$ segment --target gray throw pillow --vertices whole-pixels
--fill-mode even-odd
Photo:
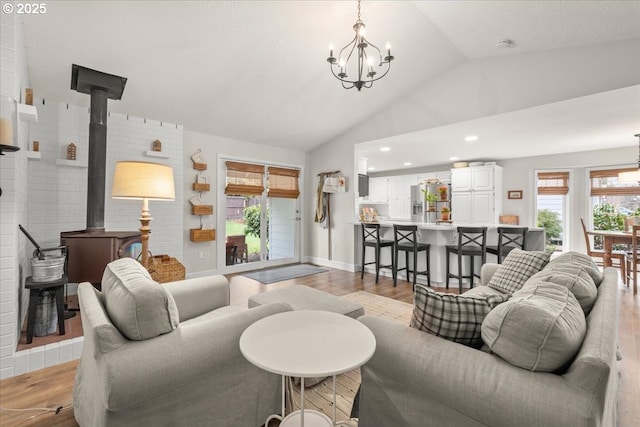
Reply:
[[[510,300],[498,306],[487,315],[481,327],[482,339],[495,354],[512,364],[531,371],[552,372],[564,366],[573,359],[579,350],[586,334],[586,322],[584,314],[574,295],[565,286],[546,282],[535,282],[515,293]]]
[[[504,293],[511,294],[519,290],[532,275],[540,271],[548,262],[551,254],[547,252],[535,251],[525,251],[517,248],[510,251],[489,281],[488,286]]]
[[[108,264],[102,277],[102,288],[104,295],[105,307],[110,318],[115,327],[127,338],[131,340],[146,340],[172,331],[178,326],[179,318],[177,307],[173,298],[164,287],[153,280],[146,269],[137,261],[130,258],[123,258]]]
[[[585,254],[577,252],[566,252],[556,257],[548,263],[548,266],[554,266],[562,264],[579,265],[583,267],[592,278],[596,286],[599,286],[603,279],[603,274],[592,258]]]
[[[593,305],[597,298],[597,289],[593,280],[584,267],[578,264],[556,264],[552,265],[548,264],[543,270],[533,275],[525,284],[522,289],[526,289],[529,284],[542,281],[549,282],[565,286],[571,291],[576,298],[584,312],[585,316],[589,314]]]
[[[508,299],[510,295],[475,295],[471,296],[441,293],[432,290],[421,285],[416,285],[414,293],[414,307],[410,327],[459,343],[478,348],[482,346],[481,327],[484,318],[494,307]]]

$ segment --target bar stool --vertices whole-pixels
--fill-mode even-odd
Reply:
[[[392,265],[380,265],[381,248],[386,247],[393,248],[394,240],[385,240],[380,238],[380,224],[362,223],[362,240],[363,244],[362,249],[362,257],[361,280],[364,276],[364,269],[366,265],[375,264],[376,268],[376,276],[375,283],[378,283],[380,268],[389,268],[393,270],[394,258],[393,249],[390,252]],[[370,262],[365,262],[365,253],[367,247],[374,247],[375,260]]]
[[[498,227],[497,229],[499,237],[498,238],[498,246],[487,246],[486,252],[497,256],[497,260],[498,264],[501,264],[503,259],[509,252],[515,248],[518,248],[524,250],[526,242],[526,236],[528,231],[528,227]]]
[[[65,274],[59,279],[47,282],[34,282],[32,276],[27,277],[25,281],[25,288],[30,290],[27,324],[27,344],[31,344],[33,339],[36,317],[36,311],[38,303],[38,297],[42,291],[49,290],[54,291],[55,295],[57,310],[59,335],[65,335],[65,327],[64,322],[65,318],[64,309],[64,288],[67,283],[67,276]]]
[[[481,256],[481,264],[486,263],[486,243],[487,227],[457,227],[458,235],[458,241],[457,245],[446,245],[446,288],[449,289],[449,279],[452,277],[458,279],[459,285],[459,292],[462,293],[462,281],[465,277],[470,279],[470,287],[473,287],[474,277],[480,278],[480,275],[474,272],[474,260],[476,256]],[[450,273],[450,254],[457,254],[458,274]],[[469,275],[464,276],[462,270],[463,256],[468,256],[470,259],[470,270]]]
[[[397,273],[401,270],[406,270],[407,274],[407,281],[409,281],[410,275],[413,272],[413,288],[415,288],[416,280],[418,274],[426,275],[429,288],[431,286],[430,277],[430,244],[418,242],[417,235],[417,225],[398,225],[394,224],[395,256],[394,255],[395,262],[393,268],[393,272],[394,288],[397,283]],[[417,271],[418,253],[424,251],[426,255],[426,270],[422,271]],[[405,268],[398,268],[399,251],[405,251]],[[413,270],[409,269],[409,252],[413,252]]]

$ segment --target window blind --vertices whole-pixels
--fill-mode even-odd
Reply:
[[[638,168],[615,168],[617,169],[597,170],[590,171],[590,179],[591,185],[590,192],[591,196],[617,196],[640,195],[640,186],[637,184],[629,183],[618,183],[618,173],[625,172],[634,171]]]
[[[270,166],[268,169],[268,197],[286,198],[290,198],[294,199],[298,198],[300,193],[299,188],[299,170],[295,169],[275,167]]]
[[[566,195],[569,191],[569,172],[539,172],[537,175],[538,178],[537,183],[538,195]]]
[[[226,180],[225,195],[252,196],[260,196],[264,191],[263,178],[265,171],[264,165],[227,161],[226,166],[227,170],[226,175]]]

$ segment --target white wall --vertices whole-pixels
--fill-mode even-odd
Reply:
[[[29,138],[29,128],[26,123],[18,121],[17,126],[18,144],[20,151],[0,156],[0,186],[2,190],[0,201],[0,379],[14,375],[14,355],[29,295],[23,289],[24,278],[28,275],[28,256],[30,250],[25,242],[20,239],[18,224],[27,224],[27,195],[28,189],[26,149],[26,142]],[[0,66],[0,91],[3,96],[7,96],[21,102],[25,87],[29,87],[23,31],[21,23],[15,14],[1,13],[0,18],[0,28],[1,32],[0,47],[2,52]]]
[[[224,234],[222,230],[216,233],[216,241],[192,243],[189,238],[189,229],[200,227],[200,218],[191,214],[188,198],[198,193],[192,192],[192,185],[196,176],[191,156],[199,150],[207,162],[208,167],[204,173],[208,176],[211,182],[211,192],[202,194],[205,203],[214,205],[213,215],[205,220],[216,225],[224,212],[220,212],[218,201],[224,190],[224,182],[218,182],[218,157],[225,156],[243,160],[295,166],[305,169],[305,154],[301,151],[283,149],[185,130],[184,137],[184,157],[183,161],[184,175],[183,187],[185,198],[182,209],[184,214],[184,263],[188,277],[193,277],[222,272],[224,267],[217,264],[218,250],[218,243],[224,251],[224,243],[219,240]],[[304,241],[304,230],[308,223],[309,212],[304,212],[304,205],[301,226]],[[204,256],[200,258],[201,251]]]

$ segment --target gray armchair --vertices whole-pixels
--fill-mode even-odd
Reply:
[[[270,304],[251,309],[229,306],[229,282],[222,276],[213,276],[157,285],[167,292],[153,288],[163,299],[146,305],[139,302],[146,297],[133,282],[146,282],[145,270],[127,261],[116,266],[108,265],[103,280],[103,292],[97,291],[90,283],[80,283],[78,291],[84,334],[84,346],[74,385],[73,400],[75,418],[81,426],[252,426],[261,426],[269,414],[276,413],[280,410],[281,378],[253,366],[241,355],[238,342],[241,334],[249,325],[261,318],[291,309],[285,304]],[[126,302],[116,307],[108,307],[121,297],[111,284],[114,280],[125,284],[127,298],[134,296],[136,330],[143,335],[131,338],[132,330],[121,325]],[[149,326],[156,334],[158,326],[170,329],[148,339]],[[156,316],[145,326],[143,316]],[[119,330],[111,319],[118,319]],[[179,319],[167,320],[177,313]],[[167,301],[168,311],[162,301]]]

